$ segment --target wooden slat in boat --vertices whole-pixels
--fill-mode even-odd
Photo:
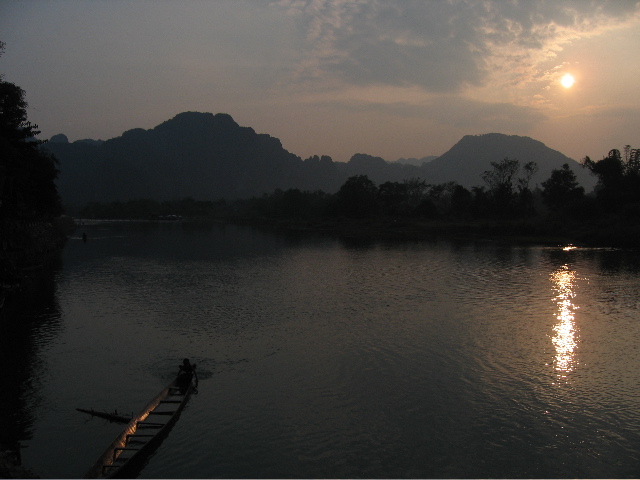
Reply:
[[[83,478],[114,478],[131,476],[132,472],[141,467],[149,456],[157,447],[175,423],[194,389],[193,383],[189,383],[186,389],[178,386],[180,376],[176,378],[153,398],[139,414],[132,418],[125,428],[109,446],[98,460],[86,474]]]

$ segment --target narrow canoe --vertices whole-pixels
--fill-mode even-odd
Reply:
[[[145,460],[153,453],[172,428],[194,390],[192,379],[178,376],[152,399],[140,413],[131,419],[125,428],[110,445],[83,478],[121,478],[134,476],[144,464]]]

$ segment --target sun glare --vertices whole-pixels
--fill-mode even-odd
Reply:
[[[573,298],[575,294],[575,271],[570,270],[568,264],[564,266],[552,273],[551,278],[556,295],[554,299],[558,306],[558,310],[556,316],[557,322],[553,328],[554,333],[552,340],[554,346],[556,350],[555,362],[555,369],[559,380],[566,381],[567,375],[575,369],[575,357],[577,346],[577,341],[578,333],[574,313],[579,307],[573,303]]]
[[[567,73],[561,78],[560,82],[563,87],[568,89],[568,88],[572,87],[575,82],[574,78],[571,74]]]

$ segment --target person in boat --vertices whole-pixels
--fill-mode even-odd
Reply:
[[[184,358],[183,362],[179,367],[179,374],[180,376],[185,375],[193,375],[195,366],[191,364],[188,358]]]
[[[196,387],[198,382],[197,377],[195,370],[196,364],[191,364],[188,358],[184,358],[183,363],[179,367],[178,380],[181,390],[186,390],[191,383],[194,376],[196,377]]]

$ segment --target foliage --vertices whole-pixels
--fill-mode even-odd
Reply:
[[[490,210],[500,217],[509,217],[521,215],[529,216],[534,214],[533,205],[533,195],[529,187],[531,179],[538,170],[536,162],[527,162],[523,167],[523,176],[516,177],[520,169],[520,161],[506,157],[501,162],[491,162],[492,170],[485,171],[481,176],[489,188],[488,192],[488,198],[491,204]]]
[[[538,171],[538,165],[534,162],[527,162],[523,167],[524,172],[524,176],[517,179],[518,190],[521,192],[524,191],[529,190],[529,186],[532,178]]]
[[[542,183],[543,190],[542,194],[545,205],[552,210],[557,210],[570,203],[580,199],[584,196],[584,188],[579,185],[575,174],[571,169],[568,164],[563,164],[561,169],[556,169],[552,171],[549,179]]]
[[[4,81],[0,81],[0,137],[15,145],[25,142],[32,139],[40,133],[37,129],[37,125],[31,124],[27,119],[27,115],[26,110],[28,105],[25,99],[25,92],[19,87],[12,83]]]
[[[386,216],[407,217],[414,216],[419,213],[419,208],[425,200],[425,195],[429,188],[425,181],[419,178],[406,179],[401,182],[385,182],[378,187],[377,198],[378,207],[381,214]]]
[[[33,219],[58,216],[61,212],[61,204],[55,181],[58,175],[57,162],[53,156],[42,151],[38,147],[41,142],[33,139],[39,132],[36,125],[31,124],[27,119],[25,93],[22,89],[14,84],[0,80],[0,150],[3,154],[0,158],[0,216],[5,219]]]
[[[403,217],[408,216],[409,212],[408,195],[408,188],[406,183],[394,182],[389,181],[380,185],[378,189],[378,201],[380,213],[386,216],[397,217]]]
[[[534,162],[528,162],[523,165],[523,176],[517,179],[518,201],[517,209],[525,216],[531,216],[535,214],[534,201],[534,195],[529,186],[532,178],[538,172],[538,165]]]
[[[583,165],[594,175],[598,176],[598,183],[596,190],[598,199],[603,207],[609,211],[618,211],[628,204],[640,202],[640,151],[627,145],[624,156],[616,149],[611,149],[607,156],[598,161],[591,160],[588,156],[583,159]]]
[[[236,213],[246,217],[274,218],[300,220],[320,217],[326,215],[332,204],[331,196],[321,191],[312,192],[304,191],[297,189],[289,189],[285,191],[277,189],[270,195],[266,194],[257,198],[255,197],[247,201],[238,200],[234,204]]]
[[[531,161],[521,168],[517,159],[507,159],[492,163],[493,170],[484,173],[487,186],[478,186],[468,189],[453,182],[431,185],[419,178],[406,179],[401,182],[385,182],[378,186],[365,175],[350,176],[336,194],[296,189],[277,189],[271,193],[249,199],[230,202],[199,202],[189,198],[176,202],[155,202],[150,200],[133,202],[90,205],[84,212],[88,217],[117,218],[156,218],[160,215],[176,214],[184,217],[227,218],[291,224],[307,226],[319,221],[318,226],[337,220],[341,225],[345,217],[353,219],[355,225],[422,225],[421,220],[438,220],[433,224],[448,225],[456,232],[472,231],[492,235],[557,235],[576,236],[601,242],[621,237],[615,232],[624,232],[628,237],[626,244],[640,232],[640,201],[623,204],[616,215],[602,215],[601,197],[587,196],[568,164],[552,171],[550,177],[542,183],[543,189],[532,190],[529,185],[537,166]],[[638,171],[638,154],[627,148],[623,162],[619,162],[615,152],[603,164],[595,166],[594,170],[603,174],[602,184],[610,186],[611,178],[622,177],[621,185],[631,185]],[[539,214],[533,207],[544,204],[549,212]],[[596,232],[603,228],[607,229],[607,235]],[[617,175],[607,176],[612,171]]]
[[[492,170],[485,171],[481,176],[489,188],[489,194],[492,200],[493,206],[493,210],[503,216],[510,214],[512,212],[514,199],[514,187],[513,180],[520,167],[519,161],[515,159],[504,158],[501,162],[491,162]]]
[[[375,184],[365,175],[356,175],[348,178],[338,191],[337,196],[338,212],[346,216],[352,218],[364,218],[372,216],[376,213],[377,207],[377,196],[378,190]]]
[[[474,198],[473,193],[460,185],[455,185],[451,197],[451,211],[454,216],[462,218],[466,218],[471,215]]]
[[[493,168],[493,170],[485,171],[481,176],[491,191],[498,193],[504,192],[510,195],[513,191],[513,179],[520,167],[519,161],[515,159],[510,159],[507,157],[499,162],[491,162],[490,164]]]

